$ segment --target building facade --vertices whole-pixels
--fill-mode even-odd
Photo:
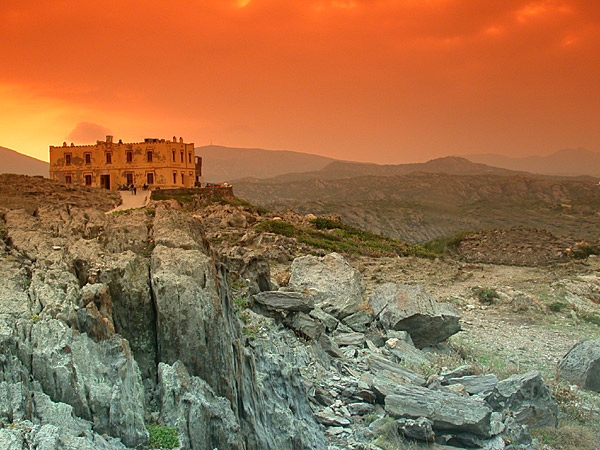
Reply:
[[[143,142],[133,143],[113,142],[113,136],[106,136],[106,141],[99,141],[94,145],[72,145],[49,146],[50,170],[50,178],[64,183],[84,185],[115,190],[135,184],[138,188],[147,185],[149,189],[164,188],[188,188],[202,185],[202,158],[194,156],[194,143],[184,143],[182,138],[169,140],[152,138],[146,138]]]

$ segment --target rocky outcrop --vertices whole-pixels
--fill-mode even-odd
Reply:
[[[377,288],[368,299],[374,314],[386,329],[407,331],[418,348],[433,345],[443,341],[460,330],[460,312],[450,305],[439,303],[429,297],[422,286],[402,285],[387,283]]]
[[[242,441],[239,423],[231,408],[231,404],[227,399],[217,396],[207,383],[198,377],[190,376],[184,364],[178,361],[172,366],[163,363],[159,363],[158,376],[158,383],[160,387],[160,419],[162,423],[176,428],[180,437],[180,443],[183,448],[194,450],[200,450],[218,448],[224,448],[234,450],[243,450],[244,446]]]
[[[496,411],[506,411],[520,423],[538,427],[549,426],[553,427],[557,426],[558,410],[558,405],[545,384],[539,371],[533,371],[523,374],[517,374],[497,383],[492,393],[487,399],[488,404]]]
[[[396,418],[402,418],[417,419],[421,417],[425,417],[432,421],[434,428],[442,430],[453,430],[473,433],[479,436],[489,438],[501,432],[503,428],[497,417],[492,417],[492,408],[484,402],[462,397],[452,393],[431,390],[415,386],[397,386],[395,394],[387,396],[385,400],[386,412]]]
[[[351,267],[342,256],[336,253],[332,253],[323,257],[307,256],[297,258],[292,262],[289,287],[299,292],[307,292],[314,297],[316,306],[339,319],[349,316],[357,312],[363,300],[364,289],[360,273]]]
[[[579,342],[559,361],[558,368],[558,375],[562,378],[570,382],[578,385],[585,389],[600,392],[600,339],[594,340],[586,340]]]
[[[20,397],[22,401],[27,391],[43,392],[49,396],[53,402],[69,405],[76,416],[92,423],[96,432],[120,438],[128,447],[145,443],[148,437],[144,424],[144,398],[141,376],[126,341],[117,336],[96,343],[85,335],[76,334],[62,322],[57,320],[42,320],[35,323],[30,320],[18,320],[5,319],[0,322],[0,380],[13,384],[24,383]]]

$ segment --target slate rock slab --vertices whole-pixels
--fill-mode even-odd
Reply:
[[[396,386],[396,394],[385,397],[385,410],[391,416],[398,419],[404,418],[415,419],[424,417],[433,422],[433,429],[450,430],[454,432],[468,432],[486,438],[491,437],[501,432],[503,428],[502,424],[492,420],[492,408],[484,402],[469,398],[461,397],[452,393],[440,391],[433,391],[426,388],[415,386]]]
[[[264,291],[253,296],[255,301],[269,309],[282,311],[295,312],[310,312],[314,307],[314,302],[311,296],[306,294],[296,292],[276,291]]]

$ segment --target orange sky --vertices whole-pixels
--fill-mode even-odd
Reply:
[[[0,4],[0,144],[47,161],[48,144],[59,145],[67,138],[81,144],[103,137],[106,130],[128,142],[148,136],[162,137],[181,136],[197,145],[214,144],[296,150],[346,159],[387,163],[422,161],[447,154],[492,153],[521,156],[580,146],[600,151],[600,11],[595,1],[559,0],[296,0],[147,0],[143,1],[3,0]]]

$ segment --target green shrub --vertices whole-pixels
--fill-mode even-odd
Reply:
[[[480,303],[485,304],[491,304],[495,303],[499,296],[497,292],[494,288],[476,286],[472,288],[473,295],[478,299]]]
[[[453,236],[434,239],[423,244],[423,247],[427,250],[439,255],[444,256],[449,255],[455,253],[458,249],[461,243],[468,235],[473,233],[473,231],[464,231],[457,234]]]
[[[154,448],[171,449],[179,446],[180,444],[177,432],[175,428],[169,426],[157,425],[146,425],[150,437],[149,446],[150,448]]]
[[[549,310],[555,312],[560,312],[564,310],[568,305],[565,303],[558,301],[554,301],[548,305]]]
[[[581,313],[580,312],[579,317],[586,322],[594,324],[598,326],[600,326],[600,315],[593,313]]]
[[[591,255],[600,255],[600,246],[596,245],[586,244],[581,245],[577,245],[573,250],[572,254],[573,258],[578,259],[584,259]]]

